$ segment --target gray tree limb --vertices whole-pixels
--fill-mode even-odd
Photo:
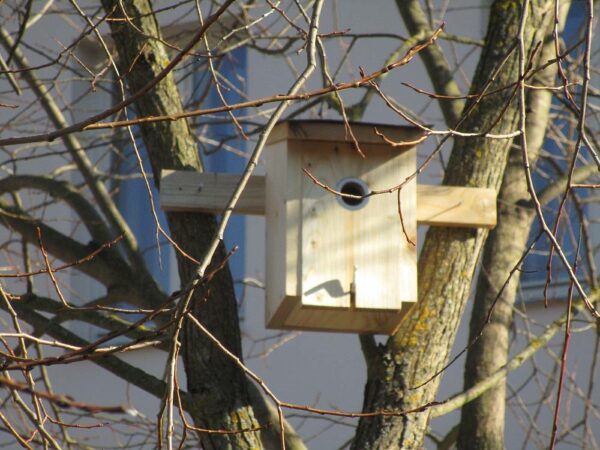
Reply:
[[[439,43],[436,43],[423,50],[420,54],[436,93],[448,96],[460,96],[461,92],[454,78],[454,74],[450,68]],[[396,3],[405,24],[410,34],[414,36],[428,36],[433,32],[424,12],[420,5],[419,0],[397,0]],[[460,119],[463,108],[463,101],[459,99],[453,100],[441,100],[439,104],[445,119],[446,124],[453,129]]]
[[[507,364],[513,318],[513,309],[517,296],[519,277],[513,275],[505,287],[507,278],[520,259],[529,238],[531,227],[536,216],[527,187],[520,149],[511,152],[498,199],[498,224],[490,234],[484,249],[482,265],[478,279],[470,324],[469,343],[480,337],[468,350],[464,374],[464,387],[466,391],[486,380]],[[457,448],[464,450],[477,449],[504,450],[504,434],[506,385],[503,381],[463,407]],[[553,95],[551,90],[533,89],[527,92],[528,110],[526,131],[531,165],[534,166],[543,145],[550,116],[550,109]],[[542,26],[545,43],[536,63],[543,64],[556,57],[552,35],[553,17],[548,16]],[[535,85],[552,86],[556,77],[556,65],[552,64],[536,74],[533,80]],[[570,2],[562,2],[564,23]],[[493,310],[488,322],[488,313],[493,306]]]
[[[193,399],[193,408],[189,411],[197,426],[204,428],[236,430],[235,429],[256,429],[261,423],[255,415],[252,402],[260,398],[249,394],[250,387],[244,374],[226,356],[192,325],[184,324],[182,352],[188,383],[188,391]],[[109,22],[121,65],[126,68],[129,91],[137,91],[162,71],[168,58],[160,39],[161,33],[150,3],[142,0],[123,3],[111,0],[103,0],[103,6],[115,17],[127,17],[134,27],[127,22]],[[192,314],[230,351],[241,359],[241,344],[237,306],[231,275],[227,268],[217,272],[208,285],[196,291],[192,301]],[[156,180],[162,169],[203,170],[192,133],[186,120],[144,123],[140,127]],[[171,235],[188,254],[199,260],[203,258],[217,229],[217,223],[213,215],[184,213],[169,213],[168,218]],[[169,74],[151,90],[135,102],[140,116],[154,116],[182,112],[182,105],[173,75]],[[207,449],[227,449],[262,448],[260,432],[248,432],[237,434],[201,434],[202,445]],[[179,253],[178,262],[180,277],[184,286],[196,277],[196,265]],[[225,250],[221,244],[207,272],[214,270],[225,258]],[[264,398],[257,408],[265,407]],[[133,67],[129,67],[132,61],[136,62]]]

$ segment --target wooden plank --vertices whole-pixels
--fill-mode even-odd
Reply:
[[[492,189],[425,185],[417,184],[417,221],[419,225],[493,228],[496,224],[496,192]],[[170,171],[164,170],[162,175],[160,196],[161,206],[165,211],[188,211],[222,213],[239,179],[239,175],[201,173],[186,171]],[[241,214],[265,215],[265,176],[251,176],[247,188],[233,212]]]
[[[267,146],[283,140],[315,141],[344,143],[351,143],[352,139],[347,133],[342,122],[338,121],[316,120],[291,120],[278,123],[272,131],[267,142]],[[389,139],[395,142],[407,142],[406,146],[395,147],[395,152],[400,152],[413,147],[426,138],[425,133],[422,129],[411,126],[403,126],[369,123],[350,123],[353,133],[360,145],[367,144],[380,144],[382,148],[391,149],[390,145],[384,142],[381,137],[375,134],[375,127]]]
[[[417,222],[422,225],[458,227],[494,228],[497,220],[496,193],[494,189],[425,185],[417,184]]]
[[[369,310],[349,308],[323,308],[302,306],[301,302],[299,297],[286,297],[282,302],[276,314],[270,317],[267,316],[266,327],[272,329],[282,329],[312,331],[382,334],[393,335],[400,324],[402,319],[415,303],[404,303],[400,310]]]
[[[297,244],[300,231],[300,216],[301,174],[289,169],[297,164],[298,155],[288,154],[286,141],[281,141],[269,147],[266,162],[267,169],[273,174],[267,178],[266,199],[268,206],[266,210],[266,226],[269,231],[266,244],[266,279],[270,281],[266,282],[266,321],[273,324],[282,322],[289,314],[292,303],[285,301],[289,298],[297,298],[300,294],[297,272],[298,268],[298,253]]]
[[[239,175],[216,173],[200,173],[192,171],[185,171],[163,170],[161,176],[160,201],[162,209],[166,211],[190,211],[199,212],[222,213],[227,205],[240,179]],[[235,209],[236,214],[264,215],[265,203],[265,176],[252,176]]]

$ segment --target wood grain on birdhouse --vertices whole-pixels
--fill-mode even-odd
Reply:
[[[291,121],[278,124],[272,131],[265,152],[267,176],[252,176],[234,209],[234,213],[266,215],[266,323],[269,328],[393,334],[406,312],[417,299],[417,259],[415,246],[417,225],[492,228],[496,225],[496,191],[488,188],[416,185],[414,178],[403,186],[400,193],[392,188],[403,182],[416,171],[415,146],[426,136],[419,128],[361,124],[352,124],[352,130],[361,150],[356,149],[343,123],[323,121]],[[240,179],[240,174],[222,174],[181,171],[163,171],[161,178],[161,207],[167,211],[193,211],[221,213],[226,209]],[[375,127],[389,139],[403,144],[394,146],[388,145],[375,132]],[[371,191],[387,190],[393,192],[371,195]]]
[[[356,137],[361,136],[360,148],[364,156],[359,153],[345,133],[343,124],[326,122],[292,123],[279,124],[274,133],[274,138],[266,150],[267,286],[267,322],[272,327],[340,330],[351,331],[391,332],[396,325],[404,304],[417,300],[416,249],[408,240],[416,242],[416,183],[414,179],[405,185],[400,192],[402,223],[398,209],[398,192],[367,196],[372,190],[388,189],[401,183],[417,170],[414,147],[394,148],[382,142],[367,124],[352,127]],[[412,128],[390,127],[389,133],[397,140],[414,140],[421,132]],[[355,196],[346,198],[333,194],[331,190]],[[342,310],[353,314],[340,314]],[[305,169],[314,179],[306,175]],[[388,311],[393,319],[386,316]]]

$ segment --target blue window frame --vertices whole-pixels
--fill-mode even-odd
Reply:
[[[174,263],[174,253],[166,238],[161,234],[156,238],[156,225],[153,217],[145,181],[141,178],[132,178],[120,181],[120,187],[117,197],[117,204],[123,216],[129,225],[136,238],[148,269],[165,292],[169,293],[177,289],[178,277],[173,275]],[[139,174],[138,162],[133,150],[130,145],[125,151],[123,163],[120,172],[124,174]],[[168,232],[167,220],[159,204],[159,193],[151,179],[149,185],[152,191],[155,208],[161,227]],[[143,149],[143,143],[139,139],[137,145],[141,155],[145,174],[151,174],[152,170],[148,159]]]
[[[122,180],[116,202],[136,237],[148,268],[166,292],[171,292],[178,288],[178,279],[173,250],[163,235],[159,235],[160,257],[158,250],[156,236],[156,227],[153,220],[146,185],[141,178]],[[245,166],[247,159],[227,149],[234,148],[240,152],[245,152],[245,143],[227,113],[208,117],[202,117],[194,122],[194,131],[199,135],[200,151],[205,171],[216,172],[241,173]],[[215,58],[214,66],[219,75],[222,93],[228,105],[242,100],[246,91],[247,52],[245,48],[239,48],[222,57]],[[237,245],[238,249],[230,259],[229,264],[234,280],[238,281],[243,278],[245,271],[245,218],[241,216],[233,216],[225,232],[225,244],[228,250]],[[223,102],[219,96],[205,62],[200,61],[192,66],[192,100],[196,97],[196,106],[207,107],[221,106]],[[139,173],[138,164],[131,148],[125,152],[125,161],[120,172],[126,174]],[[167,221],[158,203],[159,193],[151,182],[156,209],[161,226],[168,231]],[[144,153],[143,160],[145,173],[151,173],[150,163]],[[239,281],[236,285],[236,295],[239,300],[243,293],[243,286]],[[140,140],[138,148],[143,149],[143,144]]]
[[[240,154],[246,151],[246,141],[240,136],[240,132],[232,121],[228,112],[208,117],[204,116],[197,120],[195,125],[204,131],[201,141],[201,156],[206,172],[234,173],[242,174],[248,160]],[[213,65],[218,77],[223,98],[227,104],[234,104],[245,100],[247,73],[247,49],[242,47],[232,51],[221,57],[213,59]],[[237,244],[238,250],[230,257],[229,266],[236,283],[236,297],[241,300],[243,293],[243,287],[241,281],[245,273],[245,237],[246,221],[245,217],[236,215],[231,217],[224,236],[225,245],[229,251]],[[204,94],[204,98],[200,101],[202,107],[213,107],[222,106],[223,102],[214,84],[214,79],[208,70],[206,61],[200,61],[194,73],[193,82],[196,95]],[[244,115],[244,110],[239,110],[232,113],[238,118]],[[240,312],[241,317],[243,312],[243,307]]]
[[[541,300],[541,289],[546,283],[548,275],[547,269],[550,246],[548,238],[544,235],[537,243],[522,265],[521,281],[524,288],[529,289],[536,289],[530,300]],[[546,139],[543,148],[544,153],[540,156],[533,175],[534,185],[538,193],[556,181],[560,173],[567,172],[570,161],[565,157],[558,144],[551,139]],[[581,223],[576,207],[572,200],[568,200],[565,205],[561,214],[561,220],[556,237],[563,250],[572,263],[574,259],[578,236]],[[575,1],[570,9],[565,28],[562,37],[568,49],[578,42],[586,25],[586,3],[581,1]],[[568,286],[568,281],[562,263],[557,259],[555,251],[552,263],[552,282],[548,294],[549,298],[565,298]],[[553,227],[556,220],[560,202],[560,197],[543,206],[545,219],[548,226]],[[559,118],[554,121],[554,126],[560,129],[568,136],[576,132],[572,127],[567,118],[563,119]],[[540,234],[541,226],[537,219],[532,228],[530,237],[531,241]],[[559,100],[554,99],[553,104],[558,110],[561,106]],[[587,192],[577,192],[583,196]],[[585,213],[585,205],[580,213]]]

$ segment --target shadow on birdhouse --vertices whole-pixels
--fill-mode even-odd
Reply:
[[[265,149],[267,176],[252,176],[234,211],[240,214],[266,214],[266,324],[268,328],[387,334],[393,333],[408,309],[417,299],[417,261],[416,246],[417,223],[436,226],[493,227],[496,221],[495,192],[491,189],[418,185],[414,177],[398,190],[389,190],[402,183],[416,172],[416,144],[425,137],[420,128],[365,124],[352,124],[352,131],[359,144],[359,150],[341,122],[323,121],[289,121],[278,124],[272,131]],[[240,178],[235,175],[163,171],[161,183],[161,207],[168,211],[223,212]],[[390,145],[375,133],[375,127],[390,140],[403,145]]]

